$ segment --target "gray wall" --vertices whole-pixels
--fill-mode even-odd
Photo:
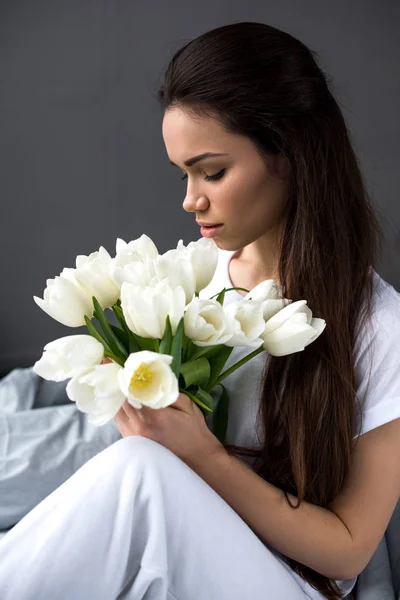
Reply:
[[[185,187],[176,170],[169,165],[161,133],[162,114],[153,96],[172,53],[185,42],[211,28],[236,21],[262,21],[290,32],[319,54],[322,69],[332,77],[338,99],[354,137],[356,147],[375,205],[385,220],[386,236],[385,255],[379,273],[400,291],[400,212],[398,199],[400,150],[399,1],[271,1],[204,0],[200,3],[180,1],[30,0],[1,0],[0,9],[0,208],[1,294],[0,377],[15,367],[32,365],[41,355],[43,346],[54,338],[86,331],[86,328],[70,329],[49,318],[33,301],[33,295],[42,296],[46,280],[59,274],[64,266],[73,267],[76,254],[88,254],[103,245],[113,254],[117,236],[129,241],[146,232],[156,243],[161,253],[174,246],[180,237],[186,243],[201,236],[193,218],[182,209]]]

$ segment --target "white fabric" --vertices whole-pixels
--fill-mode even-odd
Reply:
[[[31,511],[3,537],[0,543],[0,596],[2,600],[239,600],[246,598],[254,600],[303,600],[307,598],[289,570],[266,547],[232,508],[201,478],[173,453],[161,444],[140,436],[131,436],[119,440],[92,458]],[[322,595],[316,593],[311,597],[323,600]]]

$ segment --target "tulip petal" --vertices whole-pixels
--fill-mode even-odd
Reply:
[[[119,373],[124,369],[115,363],[108,363],[103,365],[98,365],[81,373],[81,374],[71,379],[66,388],[67,394],[71,400],[76,402],[78,409],[90,415],[89,421],[95,425],[101,425],[112,419],[124,403],[125,397],[119,386]]]
[[[311,313],[310,309],[306,307],[307,301],[305,300],[300,300],[289,304],[286,306],[277,313],[270,318],[266,323],[266,327],[265,332],[270,333],[274,330],[281,326],[284,322],[290,319],[295,313],[300,312],[306,312],[307,310]]]
[[[119,385],[121,390],[131,405],[139,409],[143,405],[156,409],[165,407],[175,402],[179,394],[178,381],[170,366],[172,361],[172,356],[157,353],[149,351],[141,351],[130,355],[126,361],[124,367],[118,375]]]
[[[266,333],[262,336],[264,341],[264,349],[274,356],[283,356],[304,350],[305,346],[309,344],[316,336],[316,332],[310,325],[290,322],[286,322],[272,332]]]
[[[60,381],[73,377],[85,370],[101,363],[104,356],[104,349],[103,345],[90,335],[80,335],[66,336],[52,341],[45,345],[43,354],[40,360],[36,362],[33,368],[34,372],[47,380]]]

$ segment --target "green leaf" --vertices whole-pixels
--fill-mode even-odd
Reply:
[[[219,375],[231,353],[233,351],[233,347],[224,345],[219,351],[213,358],[210,362],[211,369],[209,381],[206,387],[207,391],[211,391],[215,385]]]
[[[213,399],[211,395],[209,393],[199,386],[197,386],[197,389],[195,393],[196,398],[202,402],[209,412],[213,412]]]
[[[129,345],[129,354],[141,351],[141,347],[137,341],[135,334],[129,330],[128,329]]]
[[[170,317],[168,314],[166,320],[166,325],[164,335],[161,341],[159,348],[159,353],[166,354],[170,355],[172,340],[172,330],[171,326]]]
[[[209,379],[210,373],[210,363],[206,358],[202,357],[194,361],[189,361],[182,364],[180,371],[184,378],[186,387],[190,387],[192,384],[196,384],[201,387],[206,386]]]
[[[189,391],[185,389],[184,390],[180,390],[193,400],[200,408],[207,412],[212,412],[209,407],[196,397],[192,391]]]
[[[216,299],[221,305],[223,305],[226,289],[225,287],[218,295]]]
[[[193,344],[193,348],[195,349],[190,355],[190,360],[194,360],[202,356],[207,357],[205,358],[210,358],[214,356],[226,345],[220,344],[212,346],[208,346],[200,347]]]
[[[184,326],[184,318],[182,317],[179,322],[171,345],[171,350],[170,354],[173,356],[173,360],[171,364],[171,369],[175,374],[178,379],[181,367],[182,355],[182,337]]]
[[[140,348],[140,350],[148,350],[154,352],[155,350],[155,341],[157,340],[150,338],[145,338],[136,334],[131,334],[135,336],[135,339],[138,344]]]
[[[104,348],[104,356],[111,358],[113,360],[122,366],[124,366],[124,361],[113,353],[107,343],[95,327],[88,318],[89,317],[85,316],[85,321],[90,334],[102,344]]]
[[[125,349],[129,347],[129,336],[126,332],[126,331],[117,327],[112,324],[110,324],[110,326],[113,332],[123,345]]]
[[[186,348],[189,343],[191,342],[190,338],[186,335],[185,331],[183,331],[182,336],[182,344],[183,348]]]
[[[193,354],[195,350],[195,347],[192,341],[188,338],[183,343],[183,349],[182,362],[186,362],[192,359]]]
[[[116,356],[113,353],[106,351],[104,352],[104,356],[106,356],[110,358],[120,365],[120,366],[124,366],[125,363],[124,362],[121,358]]]
[[[113,305],[112,309],[113,311],[122,329],[124,329],[127,333],[129,328],[128,328],[122,309],[118,306]]]
[[[129,354],[132,353],[138,352],[142,350],[154,350],[154,345],[153,341],[146,338],[139,336],[130,330],[128,326],[122,309],[118,306],[114,306],[113,311],[121,326],[125,330],[128,335],[129,339]]]
[[[99,303],[94,296],[92,298],[94,306],[94,316],[98,321],[102,329],[108,344],[112,351],[115,355],[120,356],[125,359],[128,357],[128,352],[122,344],[111,328]]]
[[[104,338],[103,337],[93,324],[86,315],[84,317],[86,325],[91,336],[95,338],[98,341],[104,346],[105,351],[111,353],[111,349]]]
[[[192,342],[185,333],[183,330],[182,337],[182,362],[186,362],[186,361],[190,360],[192,346],[193,346]]]
[[[228,393],[224,385],[221,382],[220,385],[222,389],[222,392],[216,407],[213,414],[213,432],[214,434],[223,445],[224,445],[228,422],[229,397]]]

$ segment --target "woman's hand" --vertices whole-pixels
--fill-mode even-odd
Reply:
[[[196,462],[206,460],[218,452],[226,452],[224,447],[208,427],[203,414],[199,407],[185,393],[180,393],[175,403],[165,408],[155,409],[144,406],[140,409],[133,408],[127,400],[113,418],[123,437],[138,435],[152,439],[165,446],[190,466]],[[109,358],[104,358],[103,363],[112,362]]]

